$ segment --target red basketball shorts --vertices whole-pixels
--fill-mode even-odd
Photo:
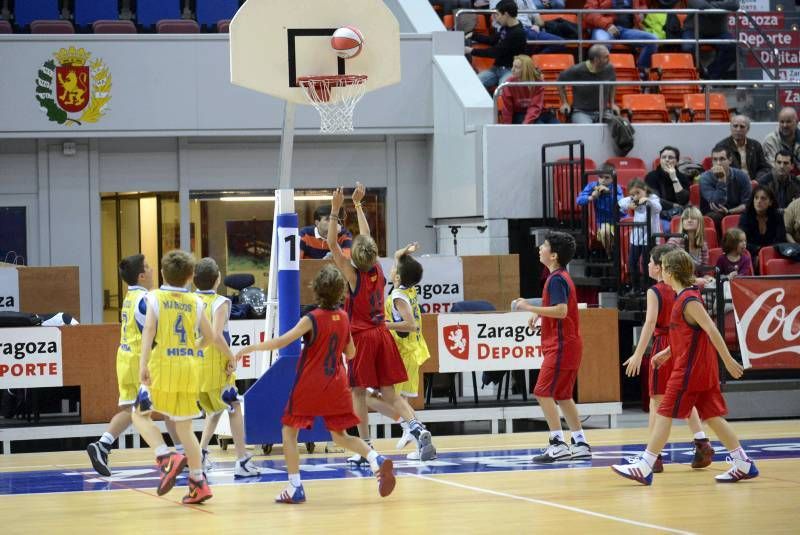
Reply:
[[[727,415],[727,405],[718,386],[707,390],[695,392],[688,392],[668,387],[657,411],[659,415],[667,417],[684,419],[689,417],[693,407],[697,408],[701,420],[706,420],[715,417]]]
[[[360,423],[360,420],[353,412],[344,414],[321,416],[327,430],[337,432],[341,432]],[[298,429],[312,429],[315,416],[291,415],[285,412],[280,422],[284,425]]]
[[[558,368],[548,367],[543,367],[540,370],[533,392],[534,396],[551,398],[558,400],[572,399],[578,370],[574,369],[567,370]]]
[[[352,334],[356,352],[355,356],[348,364],[350,387],[370,387],[374,388],[394,385],[405,382],[408,378],[403,362],[393,338],[389,331],[384,327],[379,327]]]

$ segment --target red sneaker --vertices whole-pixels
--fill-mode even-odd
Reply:
[[[200,481],[196,481],[189,477],[189,493],[182,498],[182,504],[199,504],[213,497],[213,495],[205,477],[202,477]]]
[[[385,497],[391,494],[396,484],[396,480],[393,469],[393,460],[379,456],[377,461],[379,465],[379,469],[376,475],[378,479],[378,487],[380,497]]]
[[[169,454],[161,456],[157,458],[157,464],[161,473],[161,477],[157,491],[158,496],[166,494],[174,487],[178,475],[183,471],[187,464],[187,460],[185,456],[174,452]]]
[[[693,461],[692,459],[691,467],[695,469],[704,468],[710,465],[713,461],[715,450],[710,445],[709,439],[694,439],[694,445],[695,447]]]
[[[662,455],[660,454],[659,454],[652,468],[653,473],[660,473],[664,472]]]

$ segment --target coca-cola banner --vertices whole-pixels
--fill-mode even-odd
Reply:
[[[422,313],[439,313],[448,312],[453,304],[464,300],[463,267],[462,258],[453,256],[414,256],[423,266],[423,276],[421,282],[417,285],[418,301]],[[380,258],[379,260],[387,278],[386,293],[387,298],[393,287],[390,272],[394,262],[393,258]]]
[[[438,340],[439,372],[446,372],[530,369],[537,369],[542,366],[541,329],[538,323],[533,329],[527,324],[532,314],[523,312],[505,313],[461,314],[439,314],[437,318],[438,324]]]
[[[788,368],[800,368],[800,278],[783,277],[778,276],[769,278],[751,277],[737,277],[732,281],[731,290],[738,338],[744,366],[763,369]]]

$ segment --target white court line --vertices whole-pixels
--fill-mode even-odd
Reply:
[[[500,492],[432,477],[415,474],[405,474],[408,476],[430,481],[463,489],[536,504],[609,520],[641,527],[673,533],[685,535],[691,535],[693,532],[689,532],[652,524],[635,521],[616,516],[603,514],[588,510],[539,499],[525,497],[507,493]]]

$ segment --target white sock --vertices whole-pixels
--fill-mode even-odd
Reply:
[[[702,440],[707,438],[707,437],[704,431],[701,431],[694,434],[694,439],[697,440]]]
[[[734,459],[746,462],[750,462],[750,460],[743,449],[740,447],[730,452],[730,456]]]
[[[367,456],[367,459],[370,463],[371,464],[377,460],[378,454],[375,450],[371,449],[370,450]]]
[[[658,454],[653,453],[648,450],[645,450],[642,454],[641,456],[644,461],[652,468],[654,465],[656,461]]]
[[[168,455],[170,452],[169,448],[164,444],[161,444],[155,448],[155,453],[157,457],[162,457],[160,456]]]
[[[557,431],[551,431],[550,434],[550,439],[556,438],[557,439],[561,442],[565,442],[563,430],[559,430]]]
[[[203,478],[203,472],[202,468],[197,470],[190,470],[190,478],[195,481],[200,482]]]
[[[110,447],[113,443],[115,439],[115,437],[109,433],[108,432],[104,432],[102,436],[100,437],[99,441],[105,445],[109,446]]]
[[[571,432],[573,440],[577,443],[579,442],[588,443],[585,436],[584,432],[581,428],[580,430]]]
[[[293,474],[288,474],[288,479],[290,484],[294,487],[299,487],[302,485],[300,473],[295,473]]]
[[[185,450],[182,444],[179,443],[174,445],[175,451],[180,454],[184,454],[185,452]]]

